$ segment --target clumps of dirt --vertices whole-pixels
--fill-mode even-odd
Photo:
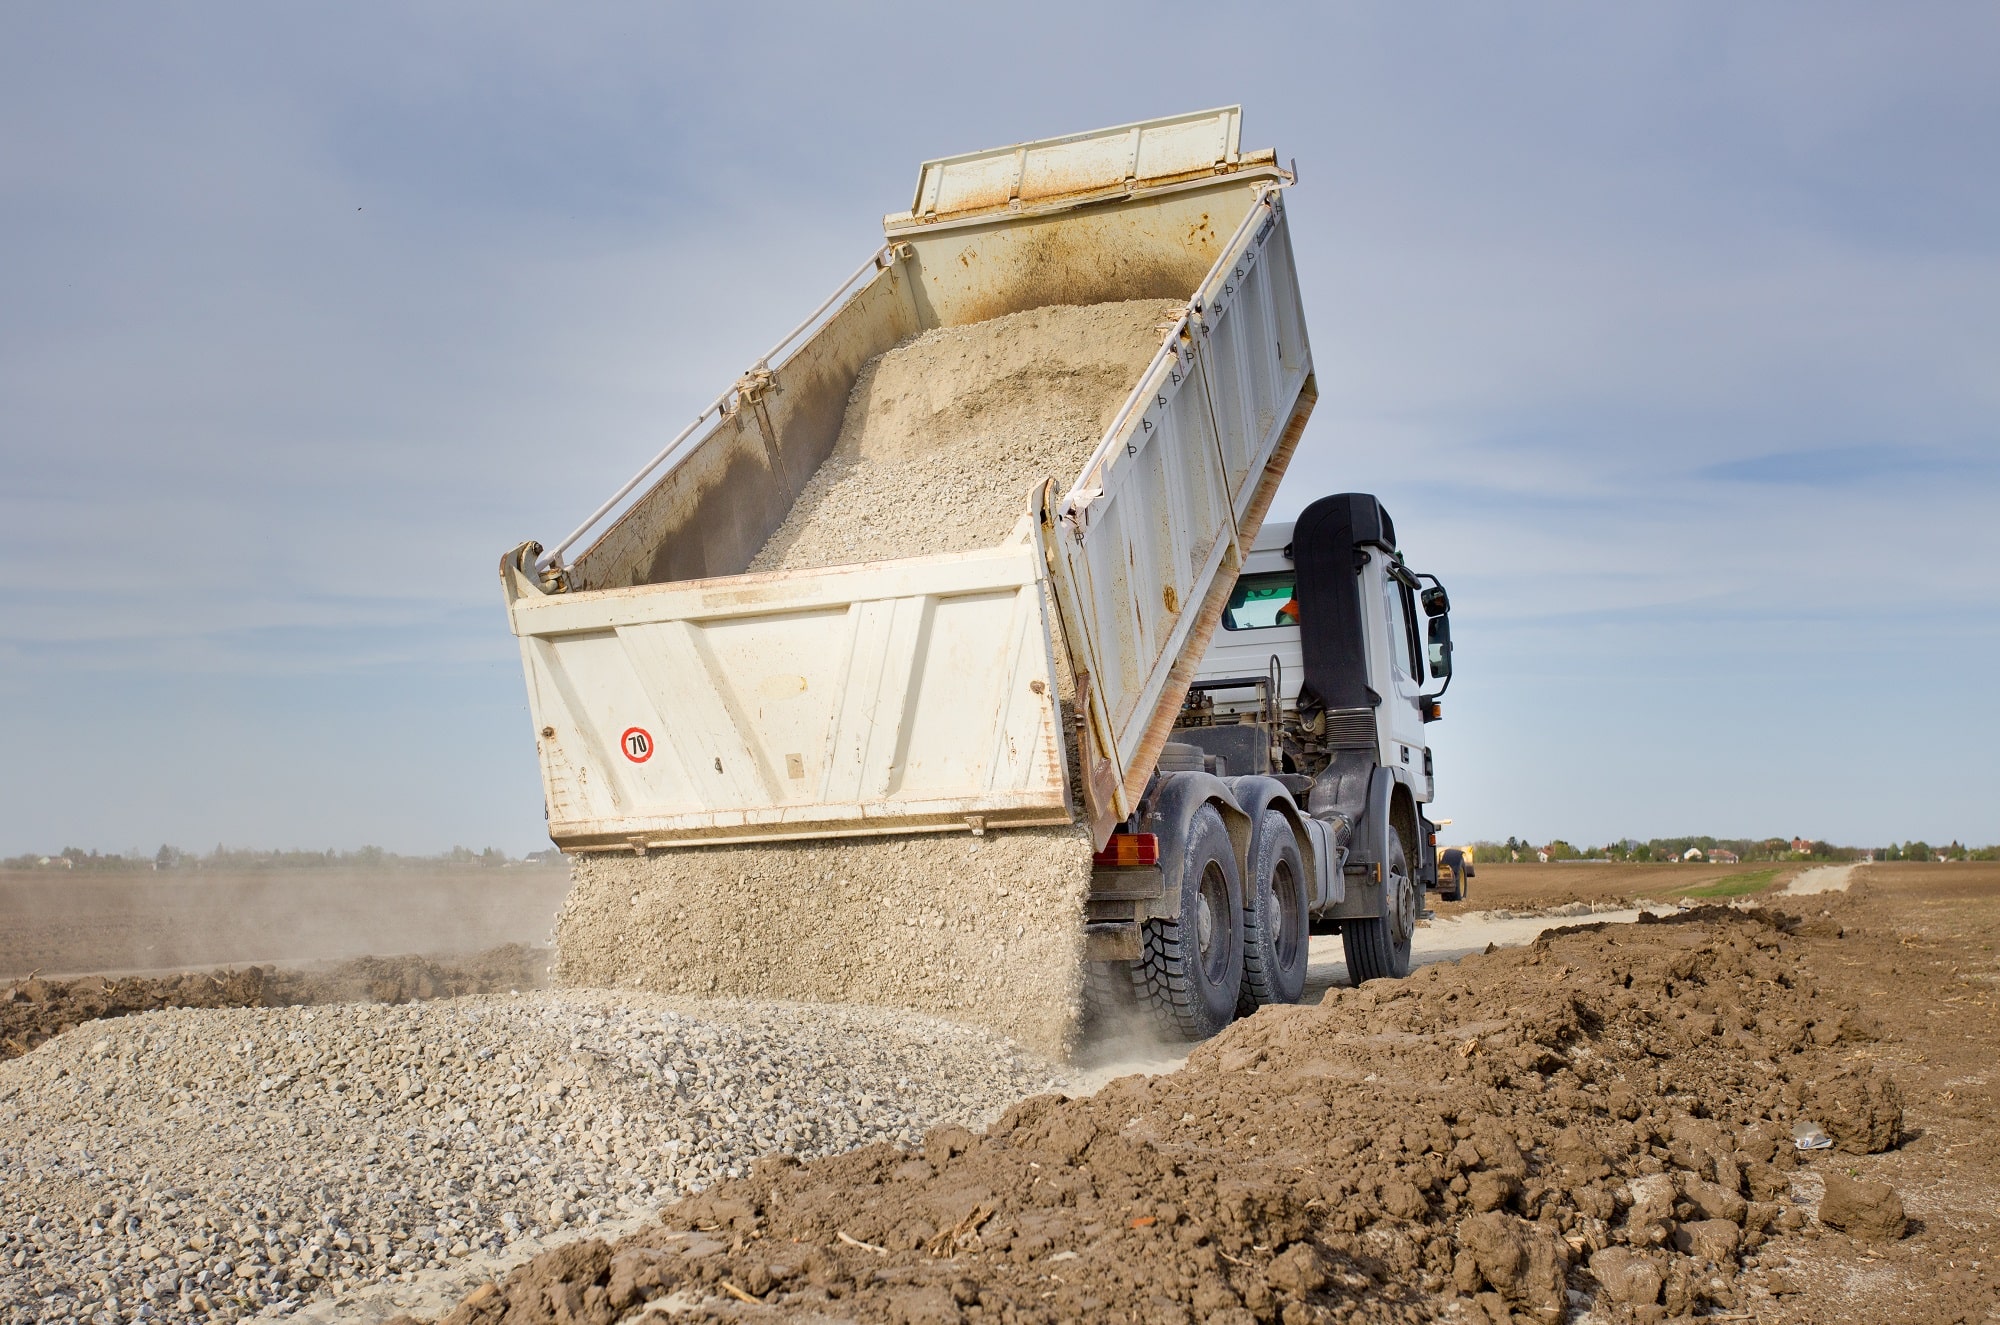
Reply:
[[[1087,1100],[1042,1095],[1015,1105],[983,1135],[941,1127],[915,1153],[880,1144],[805,1165],[774,1159],[663,1212],[662,1226],[618,1244],[536,1261],[451,1314],[452,1325],[488,1325],[554,1318],[604,1325],[656,1298],[722,1319],[756,1301],[766,1319],[1255,1321],[1426,1320],[1560,1321],[1580,1293],[1607,1321],[1650,1321],[1770,1301],[1754,1263],[1766,1241],[1808,1223],[1792,1194],[1791,1123],[1841,1012],[1801,968],[1802,944],[1774,914],[1707,908],[1669,921],[1556,930],[1535,944],[1329,994],[1320,1005],[1266,1008],[1202,1047],[1172,1076],[1120,1078]]]
[[[1027,511],[1029,491],[1047,478],[1064,485],[1074,479],[1157,349],[1181,306],[1171,301],[1145,300],[1082,306],[1052,306],[923,333],[868,362],[851,391],[839,440],[747,570],[768,572],[975,550],[1000,544]]]
[[[1897,1145],[1902,1134],[1903,1114],[1901,1093],[1894,1081],[1877,1073],[1844,1071],[1810,1090],[1810,1111],[1839,1149],[1854,1154],[1878,1154]]]
[[[543,987],[547,981],[549,950],[511,943],[471,955],[370,957],[294,968],[263,965],[174,975],[118,978],[94,976],[56,981],[30,975],[0,991],[0,1061],[19,1057],[48,1040],[88,1021],[171,1008],[273,1007],[355,1002],[394,1003]]]
[[[573,858],[574,884],[557,922],[555,981],[566,986],[631,989],[700,996],[858,1003],[923,1011],[996,1031],[1049,1058],[1064,1054],[1076,1029],[1082,982],[1082,911],[1090,873],[1091,844],[1082,829],[1066,828],[834,839],[680,849],[647,855],[582,854]]]
[[[1847,1232],[1854,1237],[1871,1242],[1892,1242],[1904,1236],[1908,1223],[1900,1197],[1889,1184],[1852,1179],[1836,1171],[1826,1174],[1824,1192],[1817,1215],[1824,1224]]]

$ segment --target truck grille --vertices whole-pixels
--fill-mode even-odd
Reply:
[[[1330,709],[1325,713],[1326,727],[1326,743],[1331,748],[1373,748],[1378,744],[1374,710],[1370,708]]]

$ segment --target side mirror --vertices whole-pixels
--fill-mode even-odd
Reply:
[[[1436,618],[1447,614],[1450,606],[1445,589],[1440,585],[1435,585],[1423,590],[1420,597],[1421,605],[1427,617]]]
[[[1448,615],[1439,614],[1431,617],[1428,626],[1428,664],[1430,673],[1435,679],[1447,680],[1452,674],[1452,645]],[[1442,590],[1436,591],[1442,596]]]

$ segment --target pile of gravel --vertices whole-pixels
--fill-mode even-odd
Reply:
[[[410,1005],[157,1011],[81,1028],[0,1069],[0,1321],[235,1319],[266,1310],[283,1313],[371,1283],[407,1281],[523,1239],[635,1215],[746,1169],[751,1158],[775,1151],[809,1158],[883,1140],[909,1145],[941,1122],[978,1126],[1013,1101],[1056,1084],[1049,1066],[988,1035],[942,1022],[857,1008],[691,1002],[644,994],[545,991]]]
[[[1164,299],[1077,306],[1050,306],[924,333],[867,362],[851,391],[839,438],[782,523],[751,563],[753,573],[972,551],[1000,544],[1028,510],[1030,490],[1050,477],[1068,487],[1154,355],[1181,305]]]

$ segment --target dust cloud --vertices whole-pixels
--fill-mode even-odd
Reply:
[[[0,979],[21,978],[38,971],[47,976],[157,972],[251,963],[284,964],[406,954],[446,955],[480,952],[511,943],[545,948],[570,879],[567,867],[510,866],[506,868],[406,866],[379,870],[349,868],[95,873],[44,869],[0,872]]]

